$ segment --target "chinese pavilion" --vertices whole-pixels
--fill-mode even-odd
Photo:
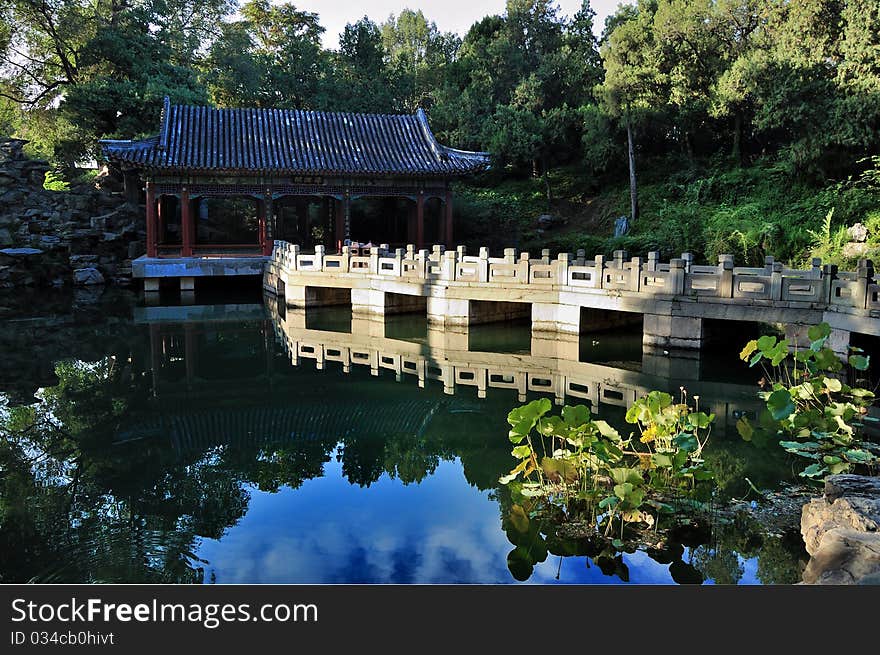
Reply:
[[[212,255],[271,255],[274,237],[309,246],[319,242],[337,248],[346,240],[425,245],[430,242],[452,245],[453,233],[451,180],[488,168],[488,154],[458,150],[437,143],[422,109],[413,115],[362,114],[278,109],[221,109],[209,107],[171,105],[166,97],[158,135],[140,140],[102,140],[104,155],[130,177],[136,172],[144,179],[146,188],[146,258],[185,258]],[[372,210],[380,219],[353,221],[352,204],[359,198],[381,203]]]

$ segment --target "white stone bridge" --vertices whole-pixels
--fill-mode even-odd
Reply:
[[[491,257],[487,247],[470,256],[463,247],[447,251],[441,246],[417,251],[412,247],[391,251],[382,246],[364,252],[344,247],[339,255],[327,255],[320,245],[313,253],[302,253],[297,245],[277,241],[264,275],[264,287],[292,308],[351,303],[353,316],[379,318],[392,313],[424,310],[429,324],[447,329],[466,329],[468,325],[530,315],[533,333],[555,340],[627,322],[627,317],[642,315],[645,346],[680,349],[700,349],[705,337],[704,320],[740,321],[783,325],[790,336],[805,339],[803,327],[825,321],[834,329],[830,343],[840,353],[846,353],[851,332],[880,336],[880,286],[874,280],[872,263],[863,260],[857,272],[842,272],[814,258],[810,270],[792,270],[768,256],[763,267],[736,267],[732,255],[720,255],[718,265],[697,265],[689,253],[662,264],[657,253],[649,253],[648,258],[627,258],[625,251],[616,251],[612,259],[562,253],[552,260],[547,250],[536,257],[507,248],[501,257]]]

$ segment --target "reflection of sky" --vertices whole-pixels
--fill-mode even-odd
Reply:
[[[196,555],[208,561],[204,579],[224,583],[509,583],[514,581],[507,569],[506,556],[512,548],[502,530],[498,503],[465,482],[460,462],[441,462],[434,474],[417,485],[405,485],[385,475],[368,489],[349,484],[341,475],[341,465],[333,459],[325,465],[325,477],[307,481],[297,490],[285,488],[272,495],[250,487],[251,501],[247,515],[220,540],[204,539]],[[550,583],[557,582],[593,584],[620,583],[619,578],[606,575],[585,557],[562,558],[551,555],[536,567],[529,583]],[[667,565],[655,563],[643,552],[623,555],[633,584],[672,584]],[[755,565],[746,561],[744,582],[754,581]]]

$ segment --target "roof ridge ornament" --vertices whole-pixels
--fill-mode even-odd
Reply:
[[[429,144],[436,156],[442,161],[446,162],[448,159],[448,155],[436,140],[430,127],[426,113],[422,107],[417,107],[416,116],[428,141]]]

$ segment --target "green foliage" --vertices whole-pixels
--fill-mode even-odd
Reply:
[[[69,183],[64,178],[61,174],[55,171],[47,171],[44,179],[43,188],[50,191],[69,191],[70,187]]]
[[[640,449],[635,449],[633,435],[625,439],[605,421],[592,418],[587,406],[565,406],[559,416],[549,414],[552,406],[548,399],[536,400],[512,410],[509,415],[509,439],[514,446],[511,454],[520,462],[499,481],[510,488],[514,504],[511,516],[520,524],[527,525],[527,517],[563,514],[569,520],[586,520],[588,524],[604,525],[606,535],[617,525],[633,524],[654,527],[662,514],[674,512],[683,507],[693,509],[695,501],[713,476],[701,456],[714,418],[685,403],[675,403],[669,394],[653,391],[633,405],[626,415],[626,421],[638,427]]]
[[[765,368],[765,389],[759,393],[767,408],[755,423],[743,417],[736,426],[742,438],[748,441],[759,439],[776,439],[785,451],[807,461],[800,475],[804,478],[821,481],[826,475],[862,471],[873,472],[877,466],[880,449],[861,435],[862,419],[875,398],[873,392],[859,386],[851,386],[842,380],[844,364],[827,344],[832,329],[826,322],[809,328],[807,334],[810,344],[808,348],[797,348],[786,340],[767,335],[748,342],[739,355],[751,367],[759,364]],[[861,349],[851,348],[848,364],[855,371],[865,371],[869,366],[869,357],[862,354]]]

